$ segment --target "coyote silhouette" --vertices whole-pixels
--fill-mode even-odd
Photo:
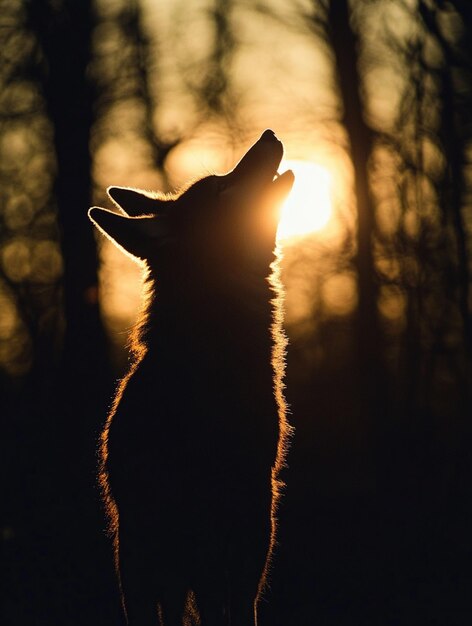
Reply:
[[[227,175],[211,175],[192,184],[180,196],[158,196],[127,188],[111,187],[108,192],[121,214],[93,206],[88,213],[95,226],[121,249],[144,264],[146,296],[144,311],[131,337],[131,368],[120,384],[101,437],[99,478],[109,519],[124,610],[130,626],[157,625],[176,626],[194,619],[203,626],[254,626],[257,622],[257,603],[264,585],[275,534],[275,515],[280,486],[278,475],[283,463],[291,430],[286,420],[283,387],[285,340],[282,330],[282,294],[278,274],[276,236],[279,208],[293,185],[293,172],[277,175],[284,147],[271,130],[267,130]]]

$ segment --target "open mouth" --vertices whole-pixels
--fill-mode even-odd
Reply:
[[[285,174],[279,175],[278,171],[283,155],[283,145],[271,130],[266,130],[261,136],[245,154],[233,170],[232,175],[235,179],[244,180],[258,184],[265,185],[274,181],[280,180]]]
[[[246,153],[233,170],[226,175],[227,179],[231,186],[236,185],[242,185],[246,188],[248,193],[253,194],[253,198],[260,197],[259,193],[263,195],[268,204],[272,203],[276,206],[290,191],[294,181],[294,175],[291,169],[279,174],[279,169],[283,156],[284,151],[282,143],[271,130],[266,130]]]
[[[288,193],[292,186],[294,181],[294,176],[292,171],[288,170],[282,173],[278,172],[283,156],[283,145],[272,130],[268,129],[262,133],[261,137],[252,147],[246,155],[250,158],[252,152],[256,158],[260,159],[260,173],[261,181],[264,185],[270,182],[272,190],[277,190]]]
[[[294,176],[293,171],[289,169],[282,173],[283,174],[276,173],[273,178],[272,183],[273,186],[276,186],[281,188],[286,186],[291,188],[293,184],[294,180]]]

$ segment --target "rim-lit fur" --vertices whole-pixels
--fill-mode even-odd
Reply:
[[[99,450],[99,481],[115,551],[115,564],[120,579],[124,608],[131,625],[158,623],[157,603],[165,626],[179,623],[179,600],[156,589],[155,595],[149,579],[163,580],[158,557],[154,563],[147,553],[158,554],[161,545],[174,578],[189,594],[212,580],[200,572],[206,548],[215,557],[215,550],[202,527],[207,523],[218,529],[218,538],[229,536],[228,553],[234,552],[225,565],[222,555],[216,555],[222,569],[215,579],[226,577],[231,581],[220,622],[234,626],[254,626],[257,621],[257,603],[266,583],[276,534],[277,506],[283,486],[280,478],[293,428],[288,424],[284,390],[286,338],[283,331],[283,289],[280,280],[281,251],[275,245],[278,208],[290,189],[294,178],[290,172],[273,180],[282,156],[282,144],[267,130],[229,175],[198,180],[179,197],[167,198],[115,187],[108,192],[124,216],[96,208],[88,213],[97,227],[119,247],[142,262],[146,272],[143,311],[130,337],[130,369],[120,382],[101,436]],[[242,520],[242,533],[265,516],[259,501],[266,502],[270,527],[263,546],[253,545],[255,562],[260,564],[251,597],[244,598],[244,565],[234,573],[227,571],[241,556],[251,563],[251,541],[238,536],[237,520]],[[212,513],[192,495],[177,490],[194,478],[210,492],[227,487],[235,491],[235,502],[223,491],[223,503],[211,502]],[[171,461],[182,443],[173,435],[175,419],[195,444],[190,457],[194,465],[187,469]],[[136,553],[142,552],[144,573],[133,572],[121,554],[120,537],[131,528],[138,529],[134,536],[125,537]],[[195,539],[186,539],[190,553],[169,563],[173,545],[178,548],[179,532],[192,533],[196,523]],[[215,468],[223,458],[224,476],[212,473],[212,459],[199,458],[199,445],[206,451],[216,450]],[[208,616],[212,612],[211,599],[190,595],[202,611],[201,624],[205,626],[205,602]],[[167,366],[184,379],[167,383]],[[153,453],[166,469],[164,476],[154,469]],[[171,413],[159,412],[163,394]],[[246,449],[240,450],[249,429],[252,434]],[[225,406],[236,421],[226,422]],[[267,379],[270,389],[260,389],[260,381]],[[238,471],[247,469],[250,475],[238,477]],[[250,420],[260,414],[261,425]],[[247,605],[243,611],[234,598]],[[153,532],[148,531],[149,520],[153,520]],[[247,551],[235,559],[234,551]],[[254,389],[244,387],[254,379]],[[161,503],[163,485],[167,495]],[[164,432],[169,440],[161,441]]]

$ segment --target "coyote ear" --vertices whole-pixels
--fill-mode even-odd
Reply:
[[[127,215],[134,217],[143,215],[158,214],[162,213],[168,210],[170,201],[155,198],[142,191],[130,188],[112,186],[107,189],[107,193],[117,207]]]
[[[124,216],[99,207],[92,207],[88,213],[90,219],[100,231],[124,251],[141,260],[146,260],[153,249],[169,239],[170,231],[168,221],[165,216],[156,217],[152,216],[132,217]]]

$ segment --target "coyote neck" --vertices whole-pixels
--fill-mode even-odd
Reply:
[[[200,290],[186,291],[176,290],[170,293],[159,287],[150,289],[146,307],[134,332],[133,346],[138,354],[149,353],[165,351],[165,359],[172,358],[172,352],[176,352],[176,358],[197,356],[212,350],[219,353],[223,350],[227,353],[227,359],[244,353],[248,361],[253,351],[259,356],[270,356],[273,340],[274,308],[278,308],[278,299],[267,279],[262,279],[258,287],[258,293],[250,292],[226,295],[209,290]],[[234,339],[242,336],[246,338],[244,345]]]

